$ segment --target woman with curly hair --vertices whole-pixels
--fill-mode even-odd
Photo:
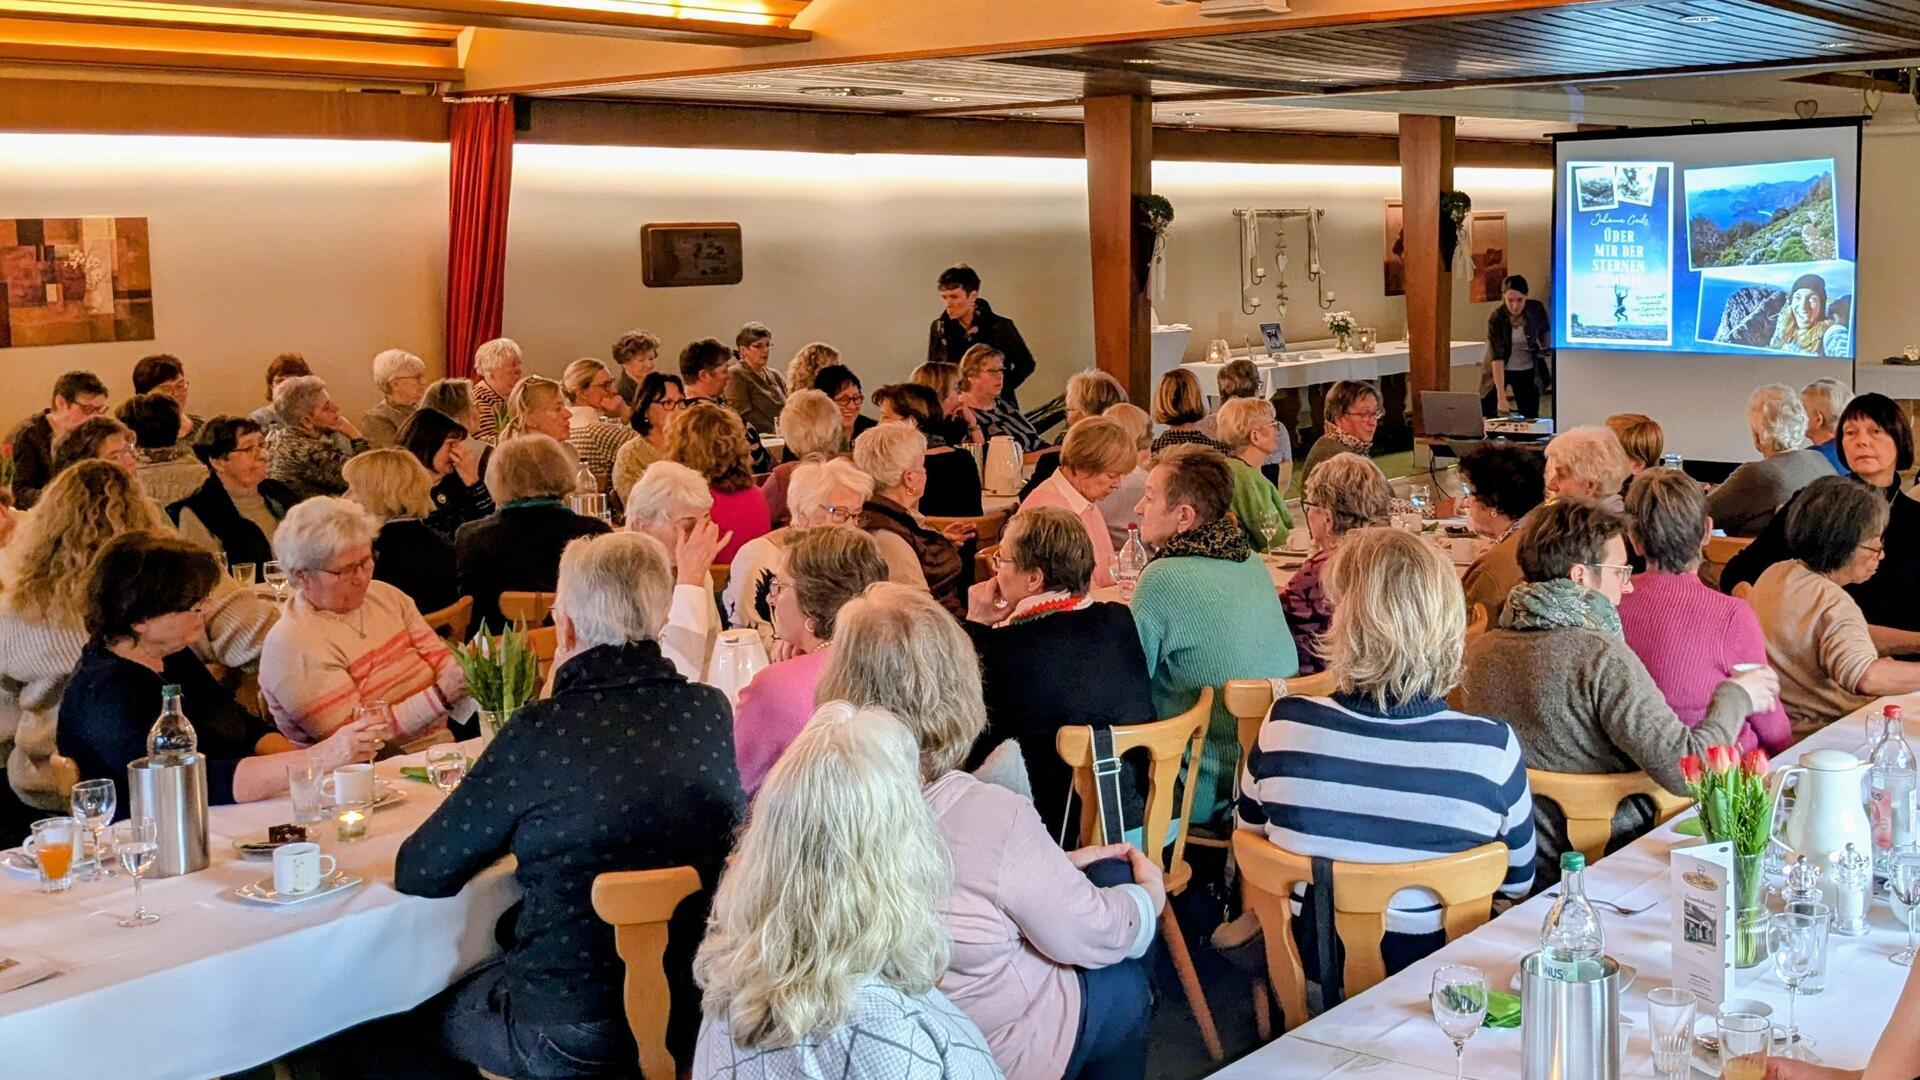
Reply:
[[[711,517],[723,533],[731,533],[731,538],[717,554],[715,561],[730,563],[739,547],[771,530],[771,517],[766,498],[754,482],[745,427],[738,414],[721,406],[701,403],[687,408],[673,424],[668,433],[667,459],[688,467],[706,479],[714,498]]]

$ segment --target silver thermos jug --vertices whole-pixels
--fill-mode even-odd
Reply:
[[[1582,962],[1581,981],[1556,980],[1543,975],[1538,952],[1523,959],[1521,974],[1523,1061],[1522,1080],[1619,1080],[1622,1055],[1619,966],[1611,958]]]
[[[208,796],[205,757],[197,752],[139,758],[128,765],[129,816],[150,818],[156,823],[157,857],[147,877],[162,878],[191,873],[205,868],[209,865]]]

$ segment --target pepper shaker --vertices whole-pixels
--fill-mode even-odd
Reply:
[[[1799,855],[1787,870],[1781,893],[1783,904],[1791,904],[1797,902],[1829,902],[1829,897],[1824,895],[1821,883],[1822,868],[1804,855]]]
[[[1830,928],[1832,932],[1850,936],[1866,934],[1868,912],[1872,897],[1872,869],[1870,857],[1856,849],[1854,844],[1848,842],[1842,854],[1837,857],[1834,869],[1834,913]]]

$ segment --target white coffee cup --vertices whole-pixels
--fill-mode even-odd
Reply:
[[[374,767],[369,763],[356,763],[339,767],[322,784],[322,789],[336,805],[353,804],[371,804],[376,799]]]
[[[311,892],[320,887],[321,882],[334,875],[337,865],[334,857],[321,854],[319,846],[311,842],[297,842],[283,845],[275,850],[272,858],[274,887],[275,893],[281,895],[298,895]]]

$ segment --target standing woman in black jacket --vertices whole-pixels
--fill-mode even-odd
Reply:
[[[1528,417],[1540,416],[1540,399],[1553,388],[1553,357],[1551,320],[1544,304],[1529,297],[1529,284],[1523,276],[1513,275],[1505,280],[1502,304],[1492,309],[1488,321],[1488,354],[1481,382],[1483,415],[1490,417],[1515,413]]]
[[[383,523],[372,544],[375,561],[373,579],[391,584],[407,595],[422,613],[435,613],[458,600],[455,551],[452,542],[425,521],[430,507],[431,475],[407,452],[394,446],[359,454],[347,462],[342,472],[349,485],[346,497],[365,508]]]
[[[395,445],[412,455],[429,472],[431,509],[425,516],[425,523],[450,541],[460,525],[489,516],[496,508],[482,480],[493,447],[482,444],[475,455],[467,426],[441,412],[423,406],[401,424]]]

